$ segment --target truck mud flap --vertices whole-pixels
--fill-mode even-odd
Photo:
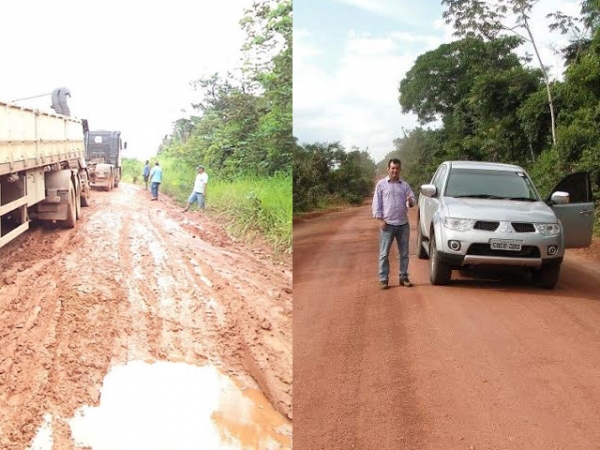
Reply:
[[[72,175],[70,170],[62,170],[60,171],[50,172],[45,175],[46,193],[46,198],[37,205],[37,218],[40,220],[63,220],[67,219],[68,211],[69,194],[72,184],[71,177]]]

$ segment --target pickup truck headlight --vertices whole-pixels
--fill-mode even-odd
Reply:
[[[444,218],[444,225],[445,227],[455,231],[468,231],[472,229],[476,221],[472,219],[450,218]]]
[[[535,223],[534,225],[540,234],[548,236],[549,235],[556,235],[560,233],[560,228],[558,224],[556,223]]]

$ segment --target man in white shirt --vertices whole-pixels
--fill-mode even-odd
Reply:
[[[189,198],[187,207],[183,210],[184,212],[188,211],[190,207],[194,202],[198,202],[199,209],[205,210],[205,204],[206,192],[208,180],[208,176],[205,172],[205,169],[203,165],[199,165],[197,168],[198,173],[195,180],[193,191]]]

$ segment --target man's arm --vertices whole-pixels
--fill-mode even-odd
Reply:
[[[383,230],[387,227],[383,216],[383,197],[380,182],[376,186],[372,204],[372,213],[374,218],[378,220],[380,228]]]

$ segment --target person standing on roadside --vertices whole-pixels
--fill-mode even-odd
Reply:
[[[404,181],[400,180],[401,161],[395,158],[388,160],[388,176],[380,180],[376,185],[372,206],[373,217],[378,221],[380,232],[379,267],[379,280],[381,289],[387,289],[389,280],[389,255],[392,243],[396,238],[399,254],[399,286],[411,287],[413,286],[408,277],[410,225],[408,219],[408,208],[415,206],[416,202],[414,194],[409,184]]]
[[[187,212],[192,204],[197,201],[199,209],[205,210],[205,206],[206,192],[208,180],[208,176],[203,165],[199,165],[197,168],[197,173],[194,184],[193,191],[188,199],[188,203],[186,207],[182,212]]]
[[[148,186],[150,171],[150,164],[149,160],[147,160],[143,169],[143,173],[142,173],[145,185],[145,190],[148,190]]]
[[[151,200],[158,200],[158,195],[159,187],[162,181],[162,169],[159,164],[156,160],[154,168],[150,171],[149,177],[151,184],[151,188],[152,196]]]

